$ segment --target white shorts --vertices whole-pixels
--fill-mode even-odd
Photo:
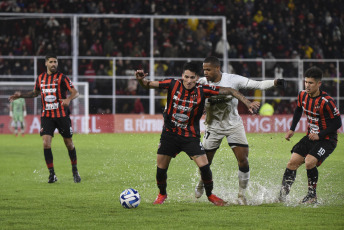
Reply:
[[[223,138],[226,137],[229,145],[232,148],[240,146],[241,147],[248,147],[248,142],[246,137],[245,130],[243,124],[239,124],[236,126],[232,127],[225,131],[210,129],[206,129],[204,134],[202,143],[206,151],[207,150],[214,150],[219,148],[221,144]]]

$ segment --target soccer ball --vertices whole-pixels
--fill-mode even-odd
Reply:
[[[138,206],[140,203],[141,199],[140,195],[137,190],[130,188],[125,190],[120,194],[120,204],[125,208],[129,209],[138,207]]]

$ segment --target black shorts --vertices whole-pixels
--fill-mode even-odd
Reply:
[[[71,138],[73,134],[73,131],[71,123],[70,117],[53,118],[41,117],[41,125],[40,136],[47,135],[54,137],[54,132],[56,128],[57,128],[60,134],[65,138]]]
[[[296,153],[304,157],[305,157],[309,154],[313,156],[318,159],[317,167],[318,165],[319,167],[331,153],[335,150],[337,143],[336,141],[332,140],[321,140],[315,141],[309,140],[308,136],[305,136],[292,148],[291,153]]]
[[[205,154],[205,151],[201,142],[200,139],[194,138],[187,138],[179,135],[169,134],[163,133],[160,138],[160,142],[157,154],[170,156],[174,158],[175,157],[182,151],[183,151],[191,158],[192,156],[201,155]]]

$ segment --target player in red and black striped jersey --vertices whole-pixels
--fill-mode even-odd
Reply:
[[[58,64],[58,60],[56,54],[48,54],[45,58],[45,64],[47,68],[47,72],[41,74],[37,77],[34,89],[33,91],[26,93],[16,93],[8,98],[12,101],[18,98],[28,98],[37,97],[40,93],[42,102],[41,125],[40,134],[42,137],[44,148],[44,154],[46,163],[50,173],[48,183],[53,183],[57,181],[57,178],[54,170],[53,157],[51,149],[51,144],[55,129],[57,128],[62,136],[63,136],[64,142],[68,150],[72,166],[73,178],[75,183],[79,183],[81,179],[77,169],[77,159],[75,147],[72,140],[73,131],[71,123],[69,106],[71,101],[79,95],[78,91],[74,87],[70,79],[65,75],[57,70]],[[67,98],[67,91],[71,94]]]
[[[285,138],[289,141],[294,134],[297,125],[302,115],[302,111],[306,115],[308,124],[308,130],[307,135],[300,140],[292,149],[292,156],[288,163],[283,177],[279,200],[284,202],[296,177],[296,172],[300,165],[304,163],[307,171],[308,183],[308,192],[304,199],[300,202],[305,203],[317,203],[317,197],[316,190],[318,178],[318,171],[317,169],[331,153],[335,150],[337,143],[337,131],[342,125],[340,114],[332,97],[320,89],[323,72],[318,67],[310,67],[305,73],[305,90],[301,91],[298,96],[298,103],[294,115],[292,124],[290,130],[286,133]]]
[[[212,174],[204,149],[200,141],[200,122],[203,112],[206,98],[215,95],[232,95],[244,103],[252,114],[259,109],[259,102],[251,102],[244,97],[241,93],[234,89],[214,86],[204,85],[197,83],[199,77],[198,73],[199,69],[197,64],[193,62],[189,62],[184,65],[182,79],[178,80],[174,79],[169,79],[161,81],[151,81],[144,79],[147,75],[141,70],[136,70],[136,77],[143,88],[159,88],[168,90],[167,104],[164,113],[164,125],[157,154],[157,171],[156,178],[159,191],[159,195],[153,204],[162,204],[167,197],[166,187],[167,173],[168,167],[171,160],[173,158],[182,151],[186,152],[191,159],[195,161],[200,170],[206,193],[208,200],[218,206],[222,206],[227,203],[212,193],[213,187]]]

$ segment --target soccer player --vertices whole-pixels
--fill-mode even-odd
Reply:
[[[48,179],[48,183],[53,183],[57,181],[57,178],[55,174],[53,160],[53,156],[51,148],[51,144],[55,129],[57,128],[59,132],[62,136],[66,147],[67,147],[72,166],[73,179],[75,183],[79,183],[81,180],[77,167],[77,157],[75,147],[72,139],[73,131],[70,118],[70,111],[69,107],[71,100],[75,99],[79,94],[77,90],[74,87],[71,80],[65,75],[57,70],[58,66],[58,60],[56,54],[48,54],[45,58],[45,63],[47,71],[41,74],[37,78],[33,91],[25,93],[17,92],[8,98],[11,102],[19,98],[30,98],[37,97],[40,93],[42,102],[41,125],[40,136],[42,136],[45,160],[50,174]],[[67,98],[67,91],[71,94]]]
[[[245,195],[245,191],[247,187],[250,176],[248,157],[249,151],[248,144],[242,120],[238,112],[238,100],[232,96],[222,95],[217,96],[213,96],[207,99],[205,104],[206,114],[206,120],[205,122],[206,128],[202,143],[205,149],[209,163],[210,165],[212,163],[215,153],[220,146],[223,138],[227,138],[228,145],[231,147],[237,160],[239,169],[238,172],[239,186],[238,199],[238,203],[245,206],[247,203]],[[224,73],[221,72],[221,63],[217,57],[209,56],[203,62],[203,69],[205,77],[201,78],[199,83],[213,86],[230,87],[237,90],[242,89],[255,89],[264,90],[279,86],[284,87],[284,80],[280,79],[259,81],[255,81],[239,75]],[[204,189],[204,185],[202,180],[200,180],[195,189],[195,197],[199,198],[203,195]]]
[[[24,136],[24,132],[25,126],[24,118],[27,114],[26,110],[26,106],[25,99],[21,98],[17,100],[10,103],[10,117],[12,117],[14,125],[14,133],[16,137],[18,134],[18,123],[20,123],[20,127],[21,135]],[[18,93],[19,93],[19,91],[15,92]]]
[[[304,75],[305,81],[305,89],[299,93],[297,107],[294,113],[292,124],[289,131],[285,134],[285,139],[289,141],[294,134],[295,129],[303,113],[307,116],[308,128],[307,135],[302,138],[291,150],[292,154],[283,176],[282,185],[280,192],[279,201],[284,202],[296,177],[296,172],[299,167],[305,163],[305,167],[307,171],[308,183],[308,193],[300,203],[313,204],[317,202],[317,197],[316,190],[318,179],[318,168],[335,149],[337,144],[337,131],[342,125],[340,114],[336,107],[335,102],[328,94],[320,89],[323,72],[317,67],[312,67],[307,69]]]
[[[202,85],[196,82],[199,78],[197,64],[193,62],[188,62],[183,66],[182,80],[170,79],[159,81],[149,81],[144,78],[148,75],[141,70],[137,70],[135,74],[138,81],[143,88],[159,88],[168,90],[167,103],[166,108],[163,115],[164,119],[164,124],[157,153],[157,170],[156,177],[157,185],[160,190],[154,204],[163,204],[167,196],[166,188],[167,172],[171,159],[183,151],[196,163],[199,168],[208,200],[218,206],[222,206],[227,203],[212,193],[213,187],[212,173],[202,145],[200,141],[200,120],[202,116],[205,103],[205,99],[213,95],[231,95],[237,98],[245,104],[251,113],[257,112],[260,102],[251,102],[244,97],[241,93],[231,88],[218,87],[216,86]]]

